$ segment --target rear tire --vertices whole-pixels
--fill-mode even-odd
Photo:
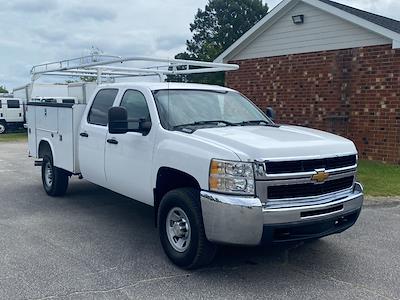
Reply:
[[[217,246],[208,241],[205,234],[198,190],[191,188],[181,188],[169,192],[163,197],[158,210],[158,223],[160,239],[161,243],[166,254],[173,263],[182,268],[187,269],[194,269],[208,264],[212,261],[216,254]]]
[[[67,172],[61,169],[54,166],[53,161],[51,155],[45,154],[43,158],[42,165],[42,181],[44,189],[49,196],[55,197],[64,196],[66,192],[68,185],[69,176]]]
[[[4,134],[7,133],[7,127],[6,123],[5,123],[1,121],[0,122],[0,134]]]

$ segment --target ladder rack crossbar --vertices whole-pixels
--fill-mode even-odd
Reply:
[[[104,75],[111,76],[117,76],[130,77],[150,75],[162,77],[166,75],[182,75],[229,71],[237,70],[239,67],[238,65],[178,59],[168,59],[143,56],[135,56],[123,57],[107,55],[91,55],[65,60],[37,65],[33,67],[31,71],[32,79],[35,80],[42,75],[73,76],[91,76],[100,78]],[[115,66],[115,64],[121,64],[126,62],[157,63],[162,63],[166,65],[161,65],[141,67],[127,67]]]
[[[50,76],[79,77],[96,77],[98,76],[97,72],[93,72],[81,71],[83,72],[77,71],[65,71],[63,72],[53,72],[46,74],[46,76]],[[115,72],[103,72],[100,77],[104,77],[111,78],[115,76],[133,77],[150,76],[158,76],[158,74],[152,73],[143,74],[137,73]]]
[[[101,72],[101,74],[114,75],[131,75],[144,74],[142,75],[148,74],[157,75],[160,73],[157,71],[146,70],[140,69],[117,69],[113,70],[109,69],[98,68],[95,69],[76,69],[66,70],[59,73],[77,73],[96,74],[97,76],[98,70],[99,69]]]
[[[31,74],[33,74],[42,71],[50,71],[55,69],[64,68],[75,67],[79,67],[80,65],[95,61],[99,61],[103,60],[104,61],[112,59],[117,59],[122,57],[118,56],[112,55],[97,54],[95,55],[90,55],[68,59],[53,62],[49,62],[36,65],[31,69]]]

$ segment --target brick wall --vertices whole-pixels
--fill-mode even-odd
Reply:
[[[361,158],[400,164],[400,50],[392,50],[391,45],[378,46],[283,56],[268,58],[251,59],[231,62],[240,64],[240,70],[227,73],[226,80],[227,86],[238,90],[247,96],[263,109],[269,106],[274,107],[278,114],[278,122],[312,127],[336,133],[352,139],[356,144]]]

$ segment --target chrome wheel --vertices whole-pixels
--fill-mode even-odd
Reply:
[[[53,182],[54,175],[53,174],[53,168],[50,162],[47,162],[45,166],[45,175],[44,173],[45,181],[46,185],[50,188],[52,186]]]
[[[189,220],[186,214],[182,209],[178,207],[173,207],[169,212],[166,219],[166,232],[170,243],[173,248],[177,251],[182,253],[189,247],[191,239],[191,229]]]
[[[6,129],[4,125],[2,124],[0,124],[0,134],[3,134],[4,133]]]

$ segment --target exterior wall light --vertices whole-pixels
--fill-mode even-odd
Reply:
[[[293,23],[297,25],[305,23],[304,22],[304,15],[295,15],[297,16],[292,16]]]

